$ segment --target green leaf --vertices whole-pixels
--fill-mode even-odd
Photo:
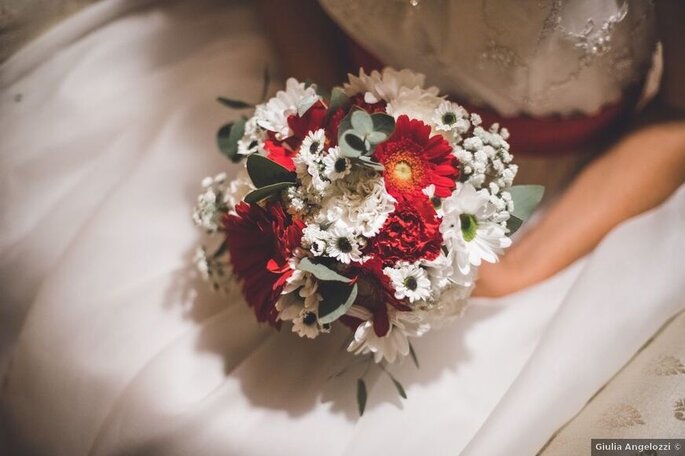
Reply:
[[[349,97],[345,93],[343,88],[339,87],[334,87],[331,93],[329,107],[329,112],[334,112],[339,108],[345,105],[349,102]]]
[[[268,66],[265,66],[263,74],[263,82],[261,94],[260,98],[261,102],[262,102],[266,101],[268,93],[268,91],[270,83],[270,75],[269,71]]]
[[[512,215],[524,221],[528,219],[542,199],[544,192],[544,187],[540,185],[517,185],[519,186],[514,186],[509,189],[514,203],[514,209]]]
[[[253,108],[254,106],[253,104],[249,103],[239,100],[232,99],[224,97],[217,97],[217,101],[223,105],[233,109],[240,109]]]
[[[407,399],[406,391],[405,390],[403,386],[398,380],[388,373],[388,374],[392,381],[399,394],[402,398]]]
[[[509,231],[509,235],[511,235],[515,233],[522,225],[524,221],[514,215],[510,215],[510,217],[507,221],[507,227]]]
[[[371,115],[373,126],[373,131],[378,132],[385,133],[387,137],[392,134],[395,128],[395,121],[393,117],[387,114],[381,113],[376,113]]]
[[[359,415],[362,416],[365,410],[367,399],[367,391],[366,386],[364,381],[361,378],[357,380],[357,403],[358,407]]]
[[[335,281],[323,281],[318,283],[318,290],[323,300],[319,304],[319,321],[323,324],[328,323],[332,323],[346,313],[352,305],[356,299],[358,290],[356,283],[352,285]]]
[[[222,154],[234,162],[239,162],[242,158],[238,153],[238,141],[243,137],[245,128],[246,119],[240,118],[234,122],[222,126],[217,133],[217,144]]]
[[[297,106],[297,112],[298,116],[303,116],[315,103],[319,101],[319,96],[315,94],[306,97],[299,102]]]
[[[244,201],[248,203],[252,204],[256,203],[281,191],[296,184],[290,182],[281,182],[269,185],[257,189],[250,192],[244,197]]]
[[[384,141],[389,137],[386,133],[377,131],[373,131],[367,135],[366,139],[370,144],[375,145],[380,143]]]
[[[417,369],[420,368],[419,361],[412,344],[409,342],[410,355]]]
[[[279,164],[261,155],[253,154],[248,157],[247,162],[247,171],[255,187],[259,188],[268,186],[273,184],[289,182],[290,183],[296,183],[296,175]]]
[[[312,274],[318,279],[322,281],[334,281],[346,283],[352,282],[352,279],[339,274],[322,264],[313,263],[310,259],[305,257],[301,259],[297,268],[298,269]]]
[[[354,110],[351,115],[350,122],[352,127],[355,132],[365,135],[372,132],[374,129],[374,125],[371,117],[366,111],[360,110]]]

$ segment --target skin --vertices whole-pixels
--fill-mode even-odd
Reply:
[[[682,50],[683,35],[681,24],[685,23],[685,2],[678,0],[660,0],[656,4],[664,58],[664,69],[659,96],[641,115],[630,133],[585,168],[535,227],[506,252],[498,264],[482,264],[474,295],[495,297],[505,295],[537,283],[553,275],[594,249],[604,236],[620,223],[661,204],[685,181],[685,121],[681,120],[685,111],[685,54]],[[285,73],[303,79],[309,78],[328,86],[339,84],[344,78],[345,60],[337,57],[345,55],[339,34],[315,2],[311,0],[293,0],[285,3],[275,0],[259,0],[258,4],[278,53],[282,58]]]

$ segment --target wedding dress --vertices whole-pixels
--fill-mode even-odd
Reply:
[[[588,256],[543,283],[501,299],[474,299],[461,321],[414,341],[421,368],[406,362],[392,370],[406,387],[408,399],[399,403],[391,381],[377,373],[369,377],[369,404],[363,417],[357,418],[353,376],[328,377],[353,359],[342,350],[343,330],[311,343],[284,330],[278,333],[257,324],[239,295],[213,294],[193,275],[192,254],[201,237],[189,218],[201,178],[218,170],[237,171],[215,151],[214,135],[218,127],[238,115],[213,102],[221,94],[257,99],[264,65],[276,61],[248,2],[137,2],[117,0],[96,4],[54,28],[0,67],[0,276],[4,379],[0,399],[0,454],[178,455],[451,454],[482,455],[533,454],[601,387],[666,320],[684,307],[685,273],[679,265],[685,252],[685,187],[662,206],[619,226]],[[597,89],[604,102],[613,102],[615,94]],[[552,109],[553,97],[541,106],[543,114]],[[576,109],[592,112],[590,104]]]

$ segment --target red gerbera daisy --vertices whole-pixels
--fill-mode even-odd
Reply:
[[[381,260],[385,266],[391,266],[400,261],[414,262],[421,259],[433,260],[438,256],[443,242],[442,235],[439,229],[440,223],[434,208],[426,195],[417,196],[413,201],[403,200],[397,203],[394,211],[388,217],[380,231],[369,243],[365,253],[373,255]]]
[[[354,304],[367,308],[372,314],[374,331],[379,337],[386,335],[390,329],[390,325],[387,308],[387,304],[403,311],[410,311],[411,308],[400,302],[394,295],[395,291],[389,279],[383,272],[383,264],[379,259],[375,258],[369,260],[362,265],[354,264],[348,272],[356,276],[356,281],[358,288],[358,296]],[[345,315],[340,318],[342,323],[354,330],[363,322],[358,318]]]
[[[457,159],[452,155],[452,148],[446,140],[440,135],[430,136],[431,128],[419,120],[410,120],[406,115],[402,115],[396,120],[395,130],[390,138],[376,147],[374,156],[384,167],[384,178],[387,190],[393,196],[399,200],[407,198],[412,198],[430,184],[435,184],[435,196],[443,198],[449,196],[456,187],[455,182],[459,175]]]
[[[282,290],[286,280],[292,273],[288,261],[294,249],[300,245],[304,223],[300,220],[294,220],[285,212],[280,204],[275,203],[263,208],[258,205],[241,202],[236,207],[237,214],[228,214],[223,222],[226,232],[226,240],[234,273],[242,280],[243,293],[249,305],[254,308],[258,321],[267,321],[274,326],[278,326],[278,313],[274,306]]]

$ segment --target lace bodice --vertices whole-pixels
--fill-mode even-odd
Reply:
[[[520,0],[516,1],[464,0],[319,0],[324,8],[356,41],[388,65],[411,68],[425,73],[431,83],[472,103],[486,105],[506,116],[525,114],[536,116],[597,112],[602,106],[619,100],[626,89],[641,82],[650,66],[656,45],[653,2],[646,0]]]

